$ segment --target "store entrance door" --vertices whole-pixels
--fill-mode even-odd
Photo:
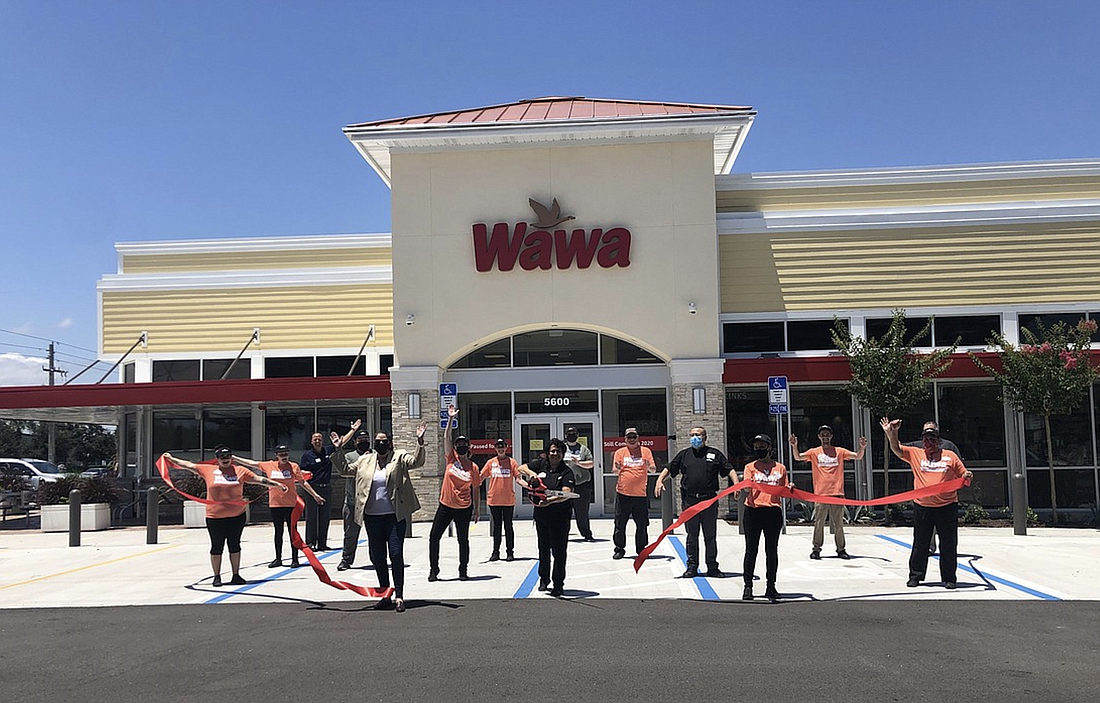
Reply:
[[[564,439],[565,429],[571,427],[577,428],[579,442],[586,445],[593,454],[594,466],[591,472],[595,490],[594,506],[603,506],[602,460],[603,456],[599,415],[594,413],[562,413],[558,414],[543,414],[517,415],[512,436],[519,439],[514,445],[514,458],[518,463],[523,464],[545,454],[550,438]],[[516,517],[531,518],[533,508],[526,496],[526,491],[517,492]],[[597,518],[603,512],[590,506],[590,514]]]

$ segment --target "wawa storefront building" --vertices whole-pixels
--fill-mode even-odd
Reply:
[[[751,107],[554,98],[352,125],[343,131],[368,164],[393,189],[391,234],[118,243],[119,269],[100,280],[101,358],[121,361],[121,384],[97,388],[9,389],[0,394],[0,408],[75,416],[90,405],[105,408],[120,427],[121,452],[131,473],[146,474],[161,451],[202,459],[220,442],[263,456],[281,442],[304,448],[313,429],[342,431],[358,417],[370,428],[392,430],[400,446],[423,421],[439,436],[446,403],[458,404],[459,428],[485,455],[496,437],[509,439],[516,459],[527,460],[572,425],[597,452],[596,513],[611,513],[615,493],[610,458],[627,426],[637,426],[660,462],[683,445],[691,425],[705,426],[711,443],[740,458],[757,432],[776,433],[766,379],[785,375],[790,387],[784,422],[808,447],[819,424],[830,424],[845,447],[866,434],[872,443],[868,461],[847,468],[849,496],[867,496],[905,488],[906,471],[884,471],[877,424],[841,389],[849,371],[828,337],[835,316],[858,334],[881,334],[894,309],[904,308],[912,320],[934,319],[928,347],[962,339],[964,349],[981,349],[993,329],[1016,339],[1022,326],[1100,314],[1100,160],[790,173],[731,174],[757,114]],[[993,507],[1009,505],[1009,472],[1025,469],[1032,507],[1049,506],[1045,462],[1041,422],[1006,411],[993,384],[960,354],[927,403],[905,416],[908,428],[935,417],[978,475],[966,499]],[[1060,506],[1082,509],[1097,502],[1098,398],[1054,429]],[[430,511],[438,493],[438,441],[421,480],[422,500]]]

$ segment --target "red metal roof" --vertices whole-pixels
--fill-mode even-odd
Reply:
[[[541,97],[507,104],[354,124],[348,128],[421,125],[426,124],[440,125],[475,124],[618,118],[692,114],[718,114],[750,111],[752,107],[742,106],[677,103],[600,99],[592,99],[581,97]]]

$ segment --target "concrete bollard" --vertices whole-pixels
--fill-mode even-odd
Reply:
[[[662,487],[661,504],[662,530],[666,529],[674,523],[675,515],[675,510],[673,490],[673,481],[666,479],[666,485]]]
[[[1023,472],[1014,472],[1011,477],[1011,488],[1013,508],[1013,519],[1014,535],[1027,535],[1027,505],[1026,490],[1024,476]]]
[[[147,534],[147,544],[156,544],[158,537],[159,515],[159,491],[154,487],[150,487],[147,491],[146,520]]]
[[[79,547],[81,543],[81,493],[79,489],[72,489],[69,494],[69,547]]]

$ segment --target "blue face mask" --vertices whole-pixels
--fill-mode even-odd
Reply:
[[[702,447],[704,442],[702,436],[690,436],[690,442],[692,449],[698,449]]]

